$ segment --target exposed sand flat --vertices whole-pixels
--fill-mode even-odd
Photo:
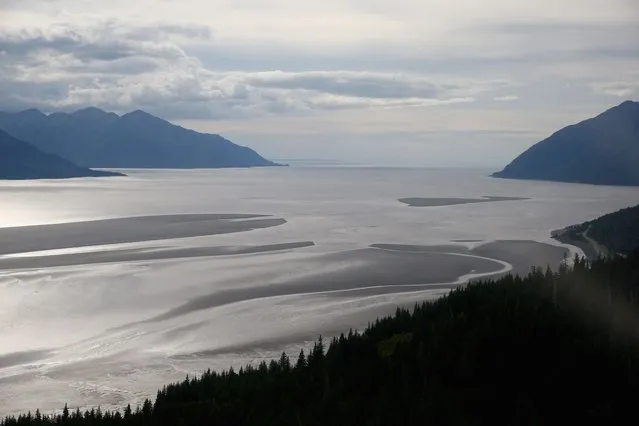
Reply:
[[[371,248],[321,255],[300,266],[312,271],[318,271],[306,276],[275,282],[265,282],[258,286],[226,290],[198,297],[148,321],[162,321],[197,311],[242,301],[281,296],[312,293],[322,293],[333,296],[347,295],[352,296],[354,291],[359,295],[384,294],[425,289],[454,288],[459,278],[468,274],[497,273],[505,267],[497,261],[470,256],[428,251],[416,252],[381,250]]]
[[[8,258],[0,259],[0,269],[11,270],[93,264],[100,263],[116,263],[136,261],[144,261],[216,256],[265,253],[265,252],[285,250],[307,247],[315,245],[312,241],[283,243],[266,245],[244,246],[222,246],[164,249],[128,249],[92,252],[71,254]]]
[[[390,250],[408,252],[446,252],[472,255],[499,260],[510,264],[514,267],[511,272],[519,275],[528,273],[533,266],[544,268],[548,266],[555,270],[557,269],[569,251],[565,248],[529,240],[500,240],[480,245],[472,249],[461,246],[430,246],[391,244],[374,244],[372,247]]]
[[[158,240],[166,239],[194,237],[239,232],[282,225],[287,220],[260,215],[242,214],[184,214],[180,215],[167,215],[134,217],[58,224],[4,228],[0,228],[0,255],[57,249]]]
[[[0,368],[5,368],[28,363],[45,359],[50,355],[50,351],[46,350],[35,350],[29,351],[16,352],[5,354],[0,355]]]
[[[491,202],[514,201],[527,200],[531,198],[514,197],[492,196],[483,196],[479,198],[423,198],[419,197],[403,198],[397,200],[412,207],[431,207],[446,206],[466,204],[484,203]]]
[[[481,245],[473,249],[472,252],[478,255],[502,260],[513,265],[513,273],[524,274],[530,272],[531,267],[534,266],[545,268],[549,265],[553,270],[557,270],[564,258],[570,252],[566,248],[538,242],[525,240],[501,240]]]
[[[385,250],[408,252],[435,253],[454,253],[469,254],[470,250],[463,246],[459,245],[418,245],[396,244],[373,244],[369,247]]]
[[[249,300],[273,297],[314,293],[332,297],[352,297],[416,291],[422,289],[451,289],[456,287],[460,277],[470,274],[498,274],[504,271],[504,262],[512,264],[514,273],[526,273],[532,265],[558,267],[567,249],[533,241],[496,241],[470,249],[461,245],[432,245],[374,244],[369,248],[324,254],[308,259],[299,267],[310,273],[299,277],[262,282],[257,286],[227,289],[193,299],[147,321],[161,321],[181,316],[192,312]],[[57,255],[7,258],[0,260],[0,269],[22,269],[118,262],[141,261],[262,253],[313,246],[311,240],[267,245],[137,249],[128,249]],[[196,223],[208,223],[201,220]]]

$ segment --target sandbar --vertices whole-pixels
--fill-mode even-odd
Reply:
[[[403,198],[397,199],[402,203],[406,204],[412,207],[434,207],[458,205],[493,202],[514,201],[528,200],[531,198],[515,197],[493,196],[483,196],[479,198],[456,198],[452,197],[446,198],[425,198],[419,197]]]
[[[176,215],[143,216],[57,224],[0,228],[0,255],[58,249],[170,239],[195,237],[240,232],[276,226],[286,223],[285,219],[261,215],[243,214],[182,214]]]
[[[311,241],[282,243],[265,245],[239,246],[219,246],[180,248],[126,249],[57,255],[0,258],[0,270],[34,269],[54,267],[108,263],[116,263],[142,261],[162,260],[231,255],[255,254],[309,247],[315,244]]]
[[[148,320],[152,322],[166,320],[193,312],[248,300],[291,295],[310,294],[322,294],[335,297],[353,295],[354,293],[367,295],[416,291],[422,289],[456,288],[458,279],[466,274],[487,273],[497,273],[504,268],[503,264],[493,260],[451,253],[431,252],[426,251],[416,252],[383,250],[371,248],[334,253],[324,254],[300,264],[300,269],[314,271],[309,275],[270,282],[264,282],[257,286],[225,290],[192,299],[177,307]]]
[[[479,245],[471,249],[464,246],[448,245],[415,245],[393,244],[375,244],[371,247],[389,250],[408,252],[444,252],[465,254],[494,259],[509,263],[513,266],[512,273],[522,275],[528,273],[534,267],[550,268],[556,270],[569,252],[566,248],[530,240],[499,240]]]
[[[4,354],[0,354],[0,368],[5,368],[23,364],[25,364],[45,359],[52,353],[47,350],[33,350],[31,351],[27,351],[15,352]]]
[[[486,257],[495,258],[510,263],[513,267],[512,273],[522,275],[526,274],[530,271],[532,267],[550,268],[556,271],[564,259],[569,254],[569,250],[565,248],[529,240],[501,240],[481,245],[471,250],[475,254]]]

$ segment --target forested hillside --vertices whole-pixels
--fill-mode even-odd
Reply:
[[[569,227],[553,233],[554,237],[560,241],[577,245],[583,249],[590,258],[611,253],[621,253],[630,251],[639,246],[639,205],[611,213],[591,221]]]
[[[220,373],[212,372],[160,389],[154,402],[146,401],[142,407],[127,408],[115,413],[94,409],[83,412],[71,410],[46,418],[35,412],[3,421],[1,425],[297,425],[399,425],[422,424],[451,425],[507,424],[524,425],[597,423],[614,424],[634,413],[639,387],[639,334],[637,327],[639,309],[639,250],[628,256],[594,261],[576,260],[574,268],[562,267],[558,273],[536,270],[524,278],[508,276],[493,282],[479,282],[454,291],[438,301],[417,305],[413,311],[398,309],[395,316],[378,320],[362,333],[348,333],[328,342],[318,341],[312,351],[290,358],[284,353],[279,360]]]

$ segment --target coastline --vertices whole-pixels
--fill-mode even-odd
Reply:
[[[587,259],[592,260],[602,256],[604,257],[608,254],[606,248],[587,236],[588,229],[582,231],[582,225],[572,225],[562,229],[551,231],[551,238],[563,244],[567,244],[579,248]]]

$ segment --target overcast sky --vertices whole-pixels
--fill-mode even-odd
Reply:
[[[252,147],[269,158],[333,159],[378,164],[497,166],[556,129],[588,117],[628,99],[639,99],[639,0],[227,0],[0,0],[0,110],[12,111],[35,107],[48,112],[94,106],[120,113],[140,109],[197,130],[223,134],[234,141]]]

